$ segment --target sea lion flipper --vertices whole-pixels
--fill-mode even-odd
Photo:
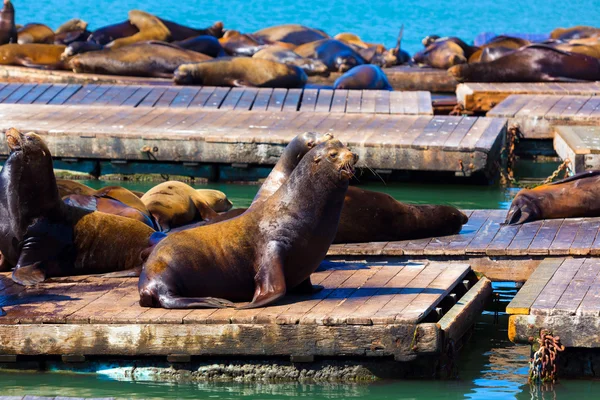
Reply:
[[[175,296],[168,294],[160,294],[158,298],[160,306],[166,309],[183,309],[206,308],[222,308],[235,307],[235,304],[225,299],[209,297],[185,297]]]
[[[41,262],[37,262],[30,265],[14,268],[12,275],[12,280],[17,283],[24,286],[29,286],[37,284],[42,282],[46,280],[46,275],[45,271],[41,267]]]
[[[192,201],[199,213],[203,220],[210,220],[218,216],[218,215],[205,201],[201,199],[199,195],[195,196],[192,196]]]
[[[236,79],[231,81],[230,82],[231,86],[238,87],[255,87],[255,85],[250,84],[250,83],[243,80]]]
[[[267,249],[263,255],[261,264],[255,278],[255,292],[252,302],[235,309],[248,309],[261,307],[274,302],[285,295],[286,291],[285,275],[283,265],[282,253],[285,253],[277,242],[272,242],[267,245]]]

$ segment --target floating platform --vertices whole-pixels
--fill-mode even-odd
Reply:
[[[168,356],[178,359],[194,356],[217,356],[290,357],[299,361],[310,362],[316,357],[390,357],[398,361],[409,362],[421,356],[442,357],[449,341],[458,343],[473,324],[491,293],[491,282],[483,277],[479,282],[467,264],[433,263],[400,264],[388,266],[336,263],[325,263],[312,276],[312,283],[323,286],[323,290],[311,295],[289,295],[272,306],[248,310],[219,309],[173,310],[140,307],[136,278],[114,279],[85,276],[55,279],[33,287],[24,287],[13,283],[8,274],[0,274],[0,298],[6,315],[0,317],[0,354],[39,356],[55,355],[86,356]]]
[[[558,95],[566,96],[569,95],[577,95],[592,96],[600,94],[600,82],[572,83],[552,82],[554,83],[465,83],[458,85],[456,91],[458,104],[461,104],[466,111],[475,112],[488,112],[505,100],[509,96],[515,94]]]
[[[143,107],[43,105],[0,104],[0,131],[15,127],[21,130],[38,132],[44,136],[54,157],[58,159],[66,158],[74,162],[81,160],[110,160],[122,163],[141,161],[157,163],[164,162],[207,164],[235,164],[272,166],[276,163],[285,146],[295,136],[305,131],[331,132],[358,153],[363,163],[371,168],[389,171],[427,171],[465,176],[477,175],[493,176],[497,168],[506,128],[506,119],[440,116],[419,116],[290,111],[275,112]],[[0,155],[8,155],[6,144],[2,141]]]
[[[494,281],[526,281],[531,273],[546,259],[569,256],[600,256],[600,218],[578,218],[543,220],[519,225],[503,225],[507,210],[464,210],[469,217],[469,221],[458,235],[403,241],[331,245],[328,255],[332,260],[390,259],[394,261],[425,260],[461,262],[470,264],[473,269]]]
[[[588,170],[596,170],[600,169],[600,126],[555,126],[554,147],[560,158],[564,160],[570,160],[570,167],[576,174]]]
[[[486,114],[490,117],[500,117],[509,119],[509,124],[517,124],[524,138],[531,139],[553,139],[555,135],[555,126],[560,125],[583,125],[598,126],[600,122],[600,96],[568,95],[512,95]]]
[[[168,86],[173,86],[173,81],[169,79],[157,78],[146,78],[108,75],[77,73],[69,71],[51,71],[15,66],[0,66],[0,80],[10,82],[33,83],[47,83],[88,84],[92,83],[101,84],[142,84]],[[454,92],[458,83],[446,70],[406,65],[402,65],[383,69],[395,90],[402,90],[440,92]],[[328,85],[332,85],[341,73],[332,73],[329,77],[309,76],[309,83]]]
[[[334,112],[421,115],[433,115],[432,99],[430,92],[405,92],[315,89],[292,89],[205,87],[154,87],[145,85],[51,84],[40,84],[0,83],[0,104],[98,105],[109,106],[195,108],[230,110]]]

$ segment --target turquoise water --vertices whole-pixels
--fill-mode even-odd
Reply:
[[[594,25],[600,21],[600,7],[597,0],[566,1],[562,0],[532,1],[499,0],[493,1],[465,1],[415,0],[393,1],[369,0],[337,1],[314,0],[310,1],[268,0],[241,1],[237,0],[194,1],[134,0],[107,1],[71,0],[57,0],[46,2],[26,0],[14,0],[17,23],[40,22],[55,28],[68,19],[76,17],[86,20],[92,28],[125,20],[129,9],[141,9],[178,22],[198,27],[208,26],[217,21],[223,21],[226,28],[251,32],[268,26],[287,23],[299,23],[320,28],[332,35],[346,31],[357,33],[366,41],[378,42],[390,46],[395,45],[400,25],[405,24],[403,47],[413,54],[421,48],[420,41],[424,36],[431,34],[458,36],[470,42],[478,34],[485,31],[510,32],[546,33],[557,27],[583,24]]]

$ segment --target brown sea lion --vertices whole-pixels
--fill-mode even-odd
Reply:
[[[87,29],[88,23],[82,20],[76,18],[70,20],[63,24],[55,31],[54,42],[56,44],[62,44],[67,45],[74,42],[79,41],[86,41],[91,33]]]
[[[150,41],[171,41],[171,32],[159,18],[146,12],[139,10],[131,10],[128,14],[130,23],[140,31],[132,35],[116,39],[106,45],[105,47],[115,49],[136,43]]]
[[[173,234],[159,243],[145,264],[139,281],[140,305],[147,307],[180,308],[225,307],[234,305],[229,301],[251,301],[240,309],[263,307],[283,297],[287,291],[307,281],[323,260],[337,229],[344,197],[358,157],[336,140],[331,140],[312,149],[300,162],[284,185],[264,202],[234,219]]]
[[[67,66],[75,72],[131,76],[166,77],[172,77],[174,72],[180,65],[210,60],[209,56],[196,52],[185,50],[168,43],[150,41],[131,45],[125,47],[105,49],[100,51],[94,51],[76,55],[67,61]]]
[[[60,34],[75,31],[86,30],[88,26],[88,23],[82,20],[77,18],[74,18],[66,22],[61,25],[56,29],[55,34]]]
[[[488,62],[499,57],[500,54],[504,55],[511,51],[531,44],[531,42],[527,40],[519,38],[501,35],[495,37],[490,40],[471,55],[468,60],[469,63],[476,62]],[[490,49],[502,49],[495,51]],[[484,50],[489,49],[488,52]]]
[[[229,30],[218,40],[226,52],[226,53],[232,56],[242,56],[251,57],[259,51],[271,45],[272,45],[272,42],[266,43],[255,38],[247,34],[243,34],[238,31],[233,30]]]
[[[323,39],[327,39],[330,37],[326,33],[320,30],[296,24],[289,24],[285,25],[281,25],[269,27],[258,31],[252,34],[260,40],[267,40],[273,42],[284,42],[293,44],[297,46],[308,43],[318,41]]]
[[[600,44],[593,45],[589,45],[565,43],[566,44],[557,44],[553,45],[553,47],[563,51],[585,55],[596,58],[600,58]]]
[[[366,63],[364,59],[359,53],[343,42],[333,39],[324,39],[298,46],[294,51],[301,56],[307,58],[312,58],[321,60],[332,72],[345,72],[358,65],[362,65]]]
[[[32,23],[24,26],[18,30],[18,43],[21,44],[37,43],[46,44],[53,44],[54,42],[55,34],[53,30],[47,26],[42,24],[36,23]]]
[[[546,219],[590,217],[600,217],[600,171],[594,171],[587,171],[554,183],[539,186],[533,189],[521,189],[513,200],[506,219],[505,224],[520,224],[537,220]]]
[[[600,28],[589,26],[577,26],[569,28],[558,28],[554,30],[550,33],[550,38],[554,39],[563,40],[580,39],[589,37],[600,36]]]
[[[52,66],[60,64],[62,54],[66,47],[62,45],[44,44],[26,44],[22,45],[16,44],[7,44],[0,46],[0,65],[20,65],[24,66],[37,65],[45,65]]]
[[[334,89],[367,90],[387,90],[392,91],[393,89],[387,78],[386,74],[382,71],[380,67],[373,65],[362,65],[353,68],[338,78],[334,83]]]
[[[294,65],[302,69],[309,76],[319,75],[324,76],[329,76],[329,69],[324,63],[319,60],[301,57],[293,51],[283,47],[275,45],[271,46],[268,46],[260,50],[253,55],[253,58],[269,60],[289,65]]]
[[[133,35],[139,32],[139,29],[128,20],[115,24],[106,26],[93,31],[87,40],[89,41],[103,46],[118,39],[128,37]]]
[[[73,194],[86,195],[93,195],[96,191],[92,188],[79,182],[73,180],[63,179],[56,179],[57,186],[59,193],[60,198]]]
[[[182,182],[174,181],[168,181],[160,184],[147,191],[141,199],[147,209],[157,222],[158,226],[161,231],[168,231],[173,228],[188,224],[195,221],[204,220],[209,220],[217,216],[216,212],[210,206],[207,201],[214,201],[215,196],[211,194],[207,197],[190,186]],[[223,202],[219,200],[217,203],[222,207]]]
[[[176,84],[192,84],[210,86],[248,86],[278,88],[302,88],[308,80],[306,73],[298,67],[267,60],[243,57],[225,57],[194,64],[183,64],[174,72],[174,80]]]
[[[167,28],[171,34],[171,40],[176,41],[182,41],[190,38],[195,37],[202,35],[207,35],[212,36],[218,39],[222,37],[224,32],[223,27],[224,27],[222,22],[217,22],[209,28],[203,29],[198,29],[185,26],[176,23],[162,18],[158,18]]]
[[[185,40],[172,42],[175,45],[184,49],[193,51],[201,53],[214,58],[220,57],[224,57],[226,54],[218,39],[213,36],[207,35],[202,35],[200,36],[196,36]]]
[[[131,207],[120,201],[107,196],[91,195],[79,195],[73,194],[64,197],[63,200],[65,204],[91,211],[95,211],[124,217],[133,219],[143,223],[154,230],[158,229],[151,215],[142,213],[138,209]]]
[[[443,69],[447,69],[453,66],[467,63],[467,57],[462,47],[453,41],[447,40],[438,40],[429,45],[426,49],[417,53],[413,56],[413,60],[416,64],[425,65],[435,68]]]
[[[3,7],[0,11],[0,45],[11,43],[17,43],[18,37],[17,31],[15,23],[15,13],[14,8],[10,0],[4,0]]]
[[[562,51],[547,45],[534,44],[515,51],[488,63],[479,63],[456,65],[447,71],[458,80],[468,82],[518,82],[587,81],[600,80],[600,60],[589,56]]]
[[[0,227],[0,251],[15,268],[12,277],[18,284],[29,285],[41,282],[47,277],[108,272],[139,269],[157,237],[151,238],[155,231],[141,223],[130,219],[98,212],[93,212],[66,205],[60,198],[53,170],[51,153],[41,137],[33,133],[23,134],[15,129],[6,131],[7,143],[11,153],[0,175],[0,185],[3,194],[0,199],[6,203],[0,210],[2,215]]]

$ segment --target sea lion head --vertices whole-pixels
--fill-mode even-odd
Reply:
[[[427,47],[433,43],[438,39],[440,39],[440,36],[436,35],[429,35],[422,39],[422,43],[424,47]]]
[[[197,68],[196,64],[183,64],[176,69],[174,73],[174,80],[175,84],[184,85],[189,85],[194,83],[202,86],[202,74],[196,74]]]
[[[362,60],[359,59],[356,55],[352,54],[341,54],[336,57],[334,64],[334,66],[338,72],[346,72],[356,66],[363,64]]]
[[[448,74],[454,77],[457,81],[461,82],[464,81],[469,69],[469,64],[458,64],[460,65],[455,65],[451,67],[447,70]]]
[[[33,162],[37,159],[51,159],[50,152],[46,144],[40,136],[32,132],[24,134],[15,128],[10,128],[5,132],[7,144],[10,150],[11,156],[20,156],[24,157],[29,161]]]
[[[321,176],[327,176],[333,181],[340,185],[347,185],[349,181],[354,175],[354,167],[358,160],[359,156],[351,151],[337,139],[331,139],[317,146],[309,152],[310,156],[312,173]]]

